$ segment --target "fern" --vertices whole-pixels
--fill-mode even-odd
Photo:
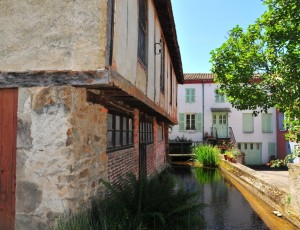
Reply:
[[[186,191],[180,183],[175,181],[174,177],[167,173],[160,173],[148,178],[143,178],[137,179],[134,174],[129,174],[120,180],[122,183],[112,185],[112,184],[102,181],[108,190],[108,197],[104,200],[93,200],[91,209],[61,220],[58,225],[57,230],[66,229],[107,229],[111,230],[136,229],[193,229],[193,227],[199,228],[204,222],[199,213],[199,209],[204,206],[197,201],[199,194],[195,192]],[[85,219],[78,224],[74,219]],[[77,228],[82,223],[86,223],[83,228]]]

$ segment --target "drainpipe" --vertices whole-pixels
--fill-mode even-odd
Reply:
[[[205,121],[204,116],[204,100],[205,102],[204,98],[204,94],[205,96],[204,91],[204,80],[202,80],[202,115],[203,113],[202,118],[202,142],[204,139],[204,119]]]

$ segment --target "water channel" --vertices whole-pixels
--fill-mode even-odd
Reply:
[[[199,201],[208,205],[200,211],[206,222],[205,229],[220,230],[236,230],[234,229],[243,230],[254,230],[275,229],[274,227],[269,228],[270,224],[267,225],[255,211],[244,197],[231,181],[226,178],[218,169],[213,169],[193,168],[181,166],[174,166],[171,171],[176,177],[181,178],[186,189],[193,191],[200,191]],[[293,229],[289,223],[282,223],[285,227],[282,229]],[[273,218],[278,218],[272,216],[271,210],[264,210],[263,213],[268,211],[267,215]],[[278,223],[274,223],[280,230]]]

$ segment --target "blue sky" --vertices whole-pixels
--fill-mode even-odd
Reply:
[[[185,73],[206,73],[210,72],[211,65],[209,61],[210,59],[210,51],[221,46],[222,43],[225,42],[229,30],[236,26],[237,24],[245,28],[250,24],[254,23],[256,19],[260,17],[267,8],[262,2],[261,0],[172,0],[172,4],[176,27],[178,40],[180,48],[184,74]]]

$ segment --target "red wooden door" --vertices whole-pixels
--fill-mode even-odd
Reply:
[[[0,89],[0,229],[10,230],[14,229],[15,213],[15,198],[16,176],[16,140],[17,118],[17,109],[18,89]]]

